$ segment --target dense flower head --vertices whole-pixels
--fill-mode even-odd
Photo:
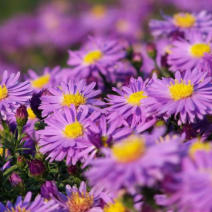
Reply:
[[[150,27],[153,34],[153,35],[157,36],[164,35],[168,35],[172,32],[177,31],[188,32],[192,30],[196,29],[204,33],[209,33],[211,29],[212,25],[212,18],[211,14],[205,11],[201,11],[197,13],[182,12],[178,13],[177,13],[172,16],[163,15],[163,20],[152,20],[150,23]]]
[[[52,200],[48,201],[50,202],[44,202],[44,200],[39,194],[32,202],[32,193],[30,192],[28,192],[24,198],[23,200],[22,197],[19,196],[16,201],[15,204],[10,203],[12,202],[7,202],[6,206],[1,203],[0,204],[0,211],[3,212],[41,212],[43,211],[52,212],[58,209],[58,204]]]
[[[81,181],[79,188],[75,186],[72,187],[68,185],[66,187],[66,194],[68,195],[61,194],[62,199],[61,204],[61,210],[65,211],[66,212],[73,212],[71,211],[80,212],[87,212],[97,211],[101,212],[102,211],[101,207],[107,203],[111,202],[112,198],[111,194],[103,189],[99,187],[100,188],[92,188],[89,192],[85,182]]]
[[[90,170],[88,170],[86,175],[90,181],[91,184],[100,185],[107,188],[113,192],[117,192],[121,188],[131,189],[137,185],[152,185],[158,180],[162,180],[163,176],[161,170],[167,164],[165,163],[175,164],[179,163],[179,156],[177,152],[178,144],[177,142],[163,142],[156,144],[154,144],[145,139],[145,136],[131,135],[121,141],[114,144],[111,149],[107,148],[103,149],[103,153],[105,154],[105,158],[97,158],[90,162],[92,166]],[[114,184],[114,179],[117,181]],[[160,152],[156,150],[160,149]]]
[[[94,145],[90,144],[89,137],[90,133],[98,131],[98,129],[92,121],[98,117],[98,113],[96,114],[89,114],[86,108],[76,111],[74,106],[69,109],[65,108],[62,112],[55,112],[54,115],[46,119],[47,126],[44,130],[40,130],[39,133],[41,137],[39,143],[41,153],[47,154],[51,161],[55,160],[60,161],[66,158],[66,163],[68,164],[72,163],[75,164],[78,160],[82,158],[86,158],[88,153],[94,150]],[[86,152],[83,156],[83,151],[87,150],[87,155]]]
[[[184,211],[200,211],[202,210],[207,211],[211,211],[212,206],[211,203],[211,196],[209,195],[212,189],[211,184],[211,151],[200,150],[191,158],[186,158],[183,162],[183,168],[182,172],[178,176],[178,186],[175,192],[172,193],[169,197],[167,203],[171,205],[171,207]],[[173,186],[171,183],[169,186]]]
[[[158,212],[212,212],[212,206],[212,42],[212,21],[211,0],[125,0],[103,1],[82,1],[52,0],[50,1],[27,1],[23,4],[11,5],[8,0],[4,2],[4,10],[0,15],[0,176],[0,212]],[[24,14],[13,15],[16,8]],[[161,15],[163,20],[150,20]],[[167,15],[159,11],[169,11]],[[18,71],[22,71],[23,78]]]
[[[50,68],[45,68],[42,75],[40,76],[35,72],[32,70],[30,70],[28,71],[29,79],[31,83],[32,88],[36,91],[39,91],[43,89],[43,88],[47,88],[51,86],[55,85],[56,82],[59,82],[58,74],[60,70],[59,67],[56,67],[52,70],[48,69]]]
[[[205,72],[209,71],[209,75],[211,70],[205,68],[206,64],[211,65],[211,61],[206,59],[208,58],[206,57],[211,56],[211,50],[212,46],[211,41],[211,36],[209,35],[207,36],[196,31],[192,31],[192,32],[186,34],[185,38],[183,39],[178,40],[174,41],[171,45],[172,45],[170,52],[168,56],[168,63],[170,66],[170,70],[175,71],[180,71],[182,72],[186,70],[200,69],[201,71]]]
[[[14,74],[10,74],[6,71],[4,71],[3,74],[0,86],[0,105],[1,115],[4,117],[9,114],[14,113],[15,113],[17,108],[22,104],[25,104],[30,99],[32,90],[29,82],[28,81],[20,83],[18,82],[20,74],[21,73]]]
[[[148,93],[146,92],[148,85],[148,84],[152,84],[148,78],[145,82],[140,76],[138,79],[131,78],[131,79],[128,86],[123,86],[120,90],[116,88],[112,89],[119,95],[108,95],[107,102],[108,100],[109,108],[108,107],[109,115],[109,120],[112,121],[116,119],[118,118],[116,117],[122,117],[132,128],[136,127],[137,131],[140,132],[150,127],[154,124],[155,120],[151,113],[149,113],[148,109],[145,105],[148,98]]]
[[[69,53],[69,58],[68,63],[72,68],[73,66],[72,72],[76,73],[75,74],[75,77],[85,77],[89,76],[93,72],[100,72],[98,71],[105,73],[105,69],[113,65],[121,59],[125,57],[126,53],[123,45],[121,44],[116,40],[105,40],[102,38],[90,38],[90,43],[85,46],[84,49],[78,51],[74,51],[70,50]]]
[[[176,71],[175,79],[169,78],[155,79],[154,82],[149,89],[149,92],[153,98],[150,104],[153,110],[157,111],[158,114],[164,114],[168,117],[174,115],[177,119],[179,115],[179,123],[194,122],[198,119],[203,119],[205,114],[211,114],[211,99],[210,95],[211,89],[211,78],[207,76],[207,73],[202,73],[196,69],[192,73],[190,70],[186,71],[184,75]]]
[[[43,116],[45,116],[52,112],[63,109],[64,107],[68,107],[69,108],[73,105],[77,108],[81,106],[85,106],[91,109],[97,108],[94,106],[102,105],[101,101],[96,98],[100,93],[100,90],[94,90],[96,83],[94,82],[87,85],[84,79],[79,81],[70,81],[66,83],[63,82],[58,88],[50,88],[49,91],[52,95],[46,95],[41,97],[41,104],[40,109],[41,107]]]

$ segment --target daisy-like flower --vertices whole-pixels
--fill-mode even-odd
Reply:
[[[212,51],[212,49],[211,36],[207,36],[199,33],[199,32],[192,31],[191,33],[187,33],[185,39],[177,40],[172,43],[171,51],[170,52],[168,58],[168,63],[170,66],[170,70],[175,71],[181,71],[190,70],[195,68],[199,69],[203,71],[208,71],[212,71],[204,68],[207,64],[211,66],[212,66],[211,57],[211,56],[210,56],[210,60],[207,59],[209,54],[210,55],[211,55]]]
[[[0,212],[41,212],[45,211],[48,212],[52,212],[57,211],[58,207],[58,204],[53,200],[47,201],[49,202],[44,202],[44,200],[40,195],[36,196],[35,200],[34,201],[30,200],[32,199],[32,193],[30,192],[28,192],[23,200],[22,201],[22,197],[19,196],[16,201],[15,204],[10,203],[12,202],[7,202],[6,206],[1,203],[0,204]]]
[[[40,136],[40,142],[39,140],[40,151],[45,154],[47,154],[51,161],[61,161],[66,157],[66,164],[75,164],[78,160],[82,158],[86,158],[89,153],[95,150],[95,148],[93,144],[89,142],[89,135],[92,131],[98,134],[98,129],[93,122],[98,116],[98,112],[93,113],[88,115],[88,111],[86,108],[76,111],[74,106],[70,108],[66,108],[62,111],[56,112],[51,116],[45,120],[47,125],[44,130],[37,131]]]
[[[60,68],[58,67],[56,67],[52,70],[48,69],[50,68],[45,68],[42,75],[40,76],[35,72],[33,70],[29,70],[28,73],[29,77],[28,79],[30,80],[32,88],[36,91],[40,91],[42,89],[47,88],[56,84],[56,82],[59,82],[60,78],[58,78],[58,74],[60,70]]]
[[[163,179],[163,174],[161,169],[165,167],[166,163],[173,164],[177,164],[179,161],[179,156],[177,152],[178,146],[177,142],[167,142],[155,144],[149,144],[145,137],[136,135],[131,135],[123,140],[114,144],[111,149],[106,148],[102,150],[106,157],[101,158],[97,158],[91,161],[91,168],[87,171],[86,175],[90,181],[91,185],[100,185],[111,191],[115,193],[121,188],[130,189],[137,185],[152,185],[156,182],[154,181]]]
[[[61,211],[68,212],[102,212],[102,205],[103,207],[105,203],[111,202],[111,198],[110,194],[100,187],[100,188],[95,187],[88,191],[86,184],[82,181],[80,185],[79,189],[75,186],[72,187],[68,185],[66,187],[66,197],[64,194],[60,194],[61,196],[60,200],[61,200],[59,203],[61,207]]]
[[[101,92],[100,90],[94,90],[96,83],[94,82],[87,85],[84,79],[79,81],[70,81],[67,83],[62,82],[60,86],[57,88],[50,88],[49,91],[52,95],[46,95],[41,97],[41,104],[40,109],[42,109],[42,115],[45,116],[52,112],[62,109],[66,107],[70,108],[72,104],[73,105],[77,108],[81,106],[87,106],[88,108],[92,108],[98,110],[96,106],[101,105],[104,103],[97,99],[95,97],[99,95]]]
[[[6,71],[4,71],[0,85],[0,112],[4,119],[8,114],[10,114],[15,113],[16,109],[22,104],[24,104],[30,99],[32,91],[30,84],[28,81],[20,83],[18,82],[20,74],[21,73],[14,74],[10,74]]]
[[[211,94],[212,90],[211,77],[207,76],[207,73],[203,73],[196,69],[191,72],[190,70],[185,72],[184,76],[179,72],[175,72],[175,79],[169,78],[155,79],[151,85],[148,91],[153,98],[149,102],[150,107],[152,107],[152,111],[156,111],[160,115],[166,115],[166,117],[171,117],[169,116],[174,115],[176,119],[179,117],[179,124],[189,122],[187,123],[195,122],[196,119],[203,119],[205,114],[212,114],[212,96]]]
[[[140,132],[152,126],[155,122],[155,118],[153,116],[152,118],[152,113],[149,113],[148,109],[145,105],[146,100],[148,99],[148,95],[146,91],[148,86],[148,83],[150,83],[150,80],[143,81],[141,77],[137,79],[131,78],[128,86],[123,86],[121,90],[114,88],[112,89],[119,95],[108,95],[107,101],[110,106],[109,105],[108,111],[110,112],[109,117],[108,117],[110,121],[117,119],[117,117],[121,117],[128,122],[129,126],[133,128],[136,126],[137,131]]]
[[[111,25],[114,23],[116,15],[116,10],[113,9],[115,8],[109,8],[108,6],[101,4],[95,4],[94,6],[89,9],[89,10],[82,13],[81,16],[81,23],[84,27],[84,29],[91,30],[98,33],[101,32],[107,32],[111,29]]]
[[[198,13],[187,13],[189,12],[183,13],[177,13],[172,16],[172,17],[164,15],[163,14],[163,18],[166,20],[152,20],[150,23],[150,28],[154,36],[167,35],[175,31],[178,31],[187,32],[194,29],[203,32],[210,32],[210,31],[212,27],[212,15],[209,13],[205,11],[201,11]]]
[[[115,64],[116,62],[125,57],[126,53],[123,46],[117,41],[115,40],[106,40],[102,38],[98,38],[94,39],[95,38],[91,39],[88,45],[83,49],[78,51],[74,51],[70,50],[69,53],[69,57],[68,64],[74,68],[71,71],[75,73],[76,77],[86,77],[90,75],[93,71],[101,71],[104,75],[105,69]]]
[[[168,202],[172,206],[178,211],[189,211],[200,212],[198,211],[210,212],[212,209],[212,196],[210,195],[212,191],[212,186],[211,182],[212,176],[212,152],[199,151],[191,158],[187,157],[183,162],[182,171],[178,177],[178,183],[176,187],[176,180],[174,185],[170,184],[170,189],[172,186],[177,190],[174,192],[169,194]]]

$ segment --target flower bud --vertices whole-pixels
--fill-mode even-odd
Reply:
[[[17,159],[17,164],[19,167],[23,167],[25,164],[25,158],[22,156],[18,156]]]
[[[13,172],[9,178],[9,180],[13,186],[17,186],[21,184],[22,183],[22,179],[20,177],[17,173]]]
[[[33,160],[28,163],[30,174],[33,176],[40,176],[44,173],[45,169],[45,167],[42,161],[40,160],[34,159],[36,160]]]
[[[156,59],[157,51],[156,52],[156,47],[154,43],[148,43],[146,47],[146,50],[149,57],[153,59]]]
[[[51,196],[57,197],[58,193],[59,193],[56,185],[54,181],[46,181],[41,187],[41,194],[45,199],[49,199],[53,197]]]
[[[133,64],[135,67],[135,68],[139,70],[141,68],[143,61],[142,62],[143,59],[141,53],[135,52],[134,54],[133,52],[133,56],[132,60]]]
[[[28,115],[27,111],[26,106],[22,105],[16,110],[16,121],[18,126],[22,127],[26,124],[28,119]]]
[[[68,173],[71,174],[75,174],[77,170],[78,169],[74,166],[69,166],[67,169]]]

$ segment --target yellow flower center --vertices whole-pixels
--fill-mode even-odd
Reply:
[[[4,148],[0,147],[0,156],[3,156],[3,149]]]
[[[175,25],[182,28],[189,28],[193,26],[195,24],[196,20],[196,19],[192,14],[188,13],[177,13],[179,14],[175,14],[173,18],[174,22]]]
[[[4,99],[8,96],[8,91],[5,85],[1,86],[0,84],[0,101]]]
[[[179,84],[178,80],[175,80],[175,83],[170,85],[169,87],[169,91],[172,98],[173,99],[176,101],[189,97],[193,94],[194,88],[192,84],[191,86],[191,81],[189,80],[188,84],[184,83],[183,79]]]
[[[0,147],[0,156],[3,156],[3,151],[4,153],[3,147]],[[5,149],[5,154],[7,157],[8,153],[8,149]]]
[[[104,207],[104,212],[127,212],[127,210],[121,202],[122,201],[116,200],[114,203],[107,205]]]
[[[134,161],[140,158],[143,153],[144,153],[145,149],[145,144],[143,139],[142,141],[142,138],[135,136],[130,136],[130,137],[121,142],[120,142],[116,144],[112,147],[112,151],[113,155],[118,162],[126,163]]]
[[[91,10],[91,13],[97,18],[103,18],[105,16],[106,12],[106,7],[102,5],[98,5],[94,6]]]
[[[84,63],[88,65],[94,64],[96,62],[100,59],[101,59],[103,55],[101,51],[99,50],[95,50],[90,52],[83,58]]]
[[[198,140],[192,144],[189,149],[189,154],[192,158],[194,156],[197,151],[202,151],[209,152],[211,150],[211,146],[209,142],[203,142],[200,140]]]
[[[86,103],[86,101],[85,97],[78,92],[75,94],[63,94],[62,105],[64,106],[68,106],[69,108],[71,104],[72,106],[72,104],[76,106],[76,107],[78,106]]]
[[[36,117],[35,113],[33,111],[29,106],[27,109],[28,117],[28,119],[35,119]]]
[[[74,122],[70,124],[66,125],[63,131],[64,136],[68,138],[72,138],[73,139],[79,137],[83,135],[83,126],[77,121]]]
[[[29,212],[31,211],[24,208],[21,208],[19,205],[18,207],[10,209],[6,209],[8,210],[5,212]]]
[[[141,103],[141,100],[145,98],[148,98],[146,97],[148,96],[144,95],[144,91],[139,91],[134,93],[133,93],[127,98],[127,102],[132,105],[137,105],[138,107]]]
[[[36,79],[32,81],[31,82],[32,87],[41,89],[42,88],[49,83],[50,79],[50,75],[48,74],[45,75],[40,77],[39,77]]]
[[[209,53],[211,52],[211,48],[209,44],[201,43],[197,43],[195,44],[190,47],[190,52],[192,56],[196,58],[200,58],[204,56],[206,54],[204,53]]]
[[[67,204],[69,211],[70,212],[87,212],[92,206],[94,202],[93,197],[89,195],[90,194],[86,192],[85,194],[80,194],[77,192],[76,192],[72,194],[70,198],[68,198]]]

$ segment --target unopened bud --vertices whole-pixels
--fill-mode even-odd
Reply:
[[[33,160],[28,163],[30,174],[33,176],[40,176],[44,173],[45,169],[45,167],[42,161],[40,160],[34,159],[36,160]]]
[[[9,178],[10,181],[13,186],[17,186],[21,184],[22,184],[22,180],[18,174],[14,172],[13,172]]]
[[[23,127],[27,122],[28,118],[28,114],[27,111],[26,106],[22,105],[16,110],[16,118],[17,126]]]
[[[146,47],[146,50],[149,57],[153,59],[156,59],[157,53],[156,47],[154,43],[148,43]]]

